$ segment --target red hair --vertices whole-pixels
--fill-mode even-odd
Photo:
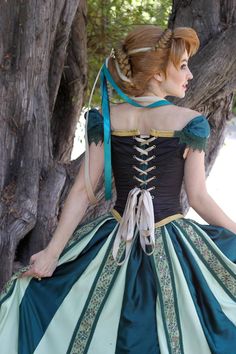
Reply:
[[[180,65],[180,61],[186,49],[189,57],[190,57],[196,53],[199,47],[199,39],[194,29],[187,27],[178,27],[172,30],[163,31],[160,27],[149,25],[145,25],[136,28],[128,34],[121,45],[118,57],[116,54],[116,58],[121,72],[132,81],[128,82],[121,79],[116,67],[114,58],[110,58],[109,63],[109,69],[117,85],[127,94],[133,96],[142,95],[146,88],[149,80],[158,72],[163,72],[166,74],[167,63],[170,61],[177,67]],[[133,50],[141,48],[146,48],[150,47],[154,49],[157,44],[159,44],[155,50],[142,51],[128,54]]]

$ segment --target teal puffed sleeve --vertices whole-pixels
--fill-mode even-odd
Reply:
[[[180,143],[185,143],[187,146],[192,148],[193,150],[206,151],[207,143],[208,139],[210,135],[210,127],[208,122],[205,116],[201,115],[192,119],[182,130],[176,131],[175,130],[174,136],[180,138]]]
[[[88,119],[87,126],[88,141],[89,145],[93,142],[94,142],[97,146],[99,142],[103,142],[104,138],[103,125],[103,117],[100,112],[96,109],[91,109],[91,110],[85,113],[85,119]]]

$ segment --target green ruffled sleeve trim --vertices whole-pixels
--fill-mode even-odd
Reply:
[[[193,150],[206,151],[207,147],[208,140],[210,135],[210,128],[209,124],[207,120],[204,116],[200,115],[192,119],[183,129],[179,131],[175,131],[174,135],[175,137],[179,137],[179,141],[180,143],[184,143],[188,146],[192,148]]]
[[[99,142],[103,142],[104,140],[103,120],[103,118],[101,114],[98,110],[94,109],[89,110],[91,111],[85,113],[85,119],[88,119],[87,130],[88,138],[88,140],[89,146],[93,141],[97,146]]]
[[[174,135],[175,137],[179,137],[179,143],[184,143],[188,146],[192,148],[194,150],[204,151],[206,152],[208,140],[208,138],[204,138],[185,133],[184,131],[176,131]]]

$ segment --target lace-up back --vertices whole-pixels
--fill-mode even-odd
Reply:
[[[132,157],[136,160],[136,164],[133,165],[133,168],[138,172],[133,177],[139,184],[139,188],[144,188],[148,191],[155,189],[155,186],[149,187],[150,182],[156,178],[156,176],[151,176],[150,178],[150,172],[156,169],[156,167],[153,163],[154,158],[155,160],[155,156],[153,153],[150,157],[150,153],[156,148],[156,144],[151,144],[157,139],[154,137],[146,137],[148,138],[135,136],[134,138],[137,142],[135,146],[134,144],[134,149],[138,152]]]
[[[161,131],[150,128],[150,134],[146,135],[140,134],[140,130],[113,130],[111,134],[111,144],[112,166],[117,195],[114,211],[117,217],[120,219],[124,212],[129,193],[133,189],[145,190],[151,196],[154,213],[154,220],[156,223],[173,216],[181,214],[180,193],[183,180],[185,159],[183,157],[186,147],[201,150],[205,150],[210,131],[208,122],[204,116],[197,116],[190,121],[182,130],[170,131]],[[103,116],[96,110],[92,110],[89,116],[88,129],[88,134],[89,142],[97,142],[103,139]]]
[[[152,199],[154,210],[154,215],[155,223],[171,215],[181,213],[181,209],[179,199],[184,170],[184,164],[183,153],[185,149],[185,144],[179,144],[179,138],[175,137],[170,138],[151,136],[118,136],[113,131],[112,138],[112,165],[116,188],[117,193],[117,197],[114,209],[119,215],[123,215],[129,192],[135,188],[147,191]]]

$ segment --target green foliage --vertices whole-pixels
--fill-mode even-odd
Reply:
[[[88,24],[87,28],[88,38],[88,73],[89,77],[88,92],[90,92],[99,69],[103,62],[104,58],[108,56],[112,48],[117,46],[117,45],[131,29],[140,24],[155,24],[163,27],[167,26],[169,16],[172,6],[172,0],[106,0],[88,0]],[[100,102],[99,93],[99,88],[95,92],[93,102],[95,104]],[[88,101],[88,96],[86,99],[86,104]]]
[[[233,105],[233,109],[232,110],[234,115],[236,116],[236,93],[235,91]]]

